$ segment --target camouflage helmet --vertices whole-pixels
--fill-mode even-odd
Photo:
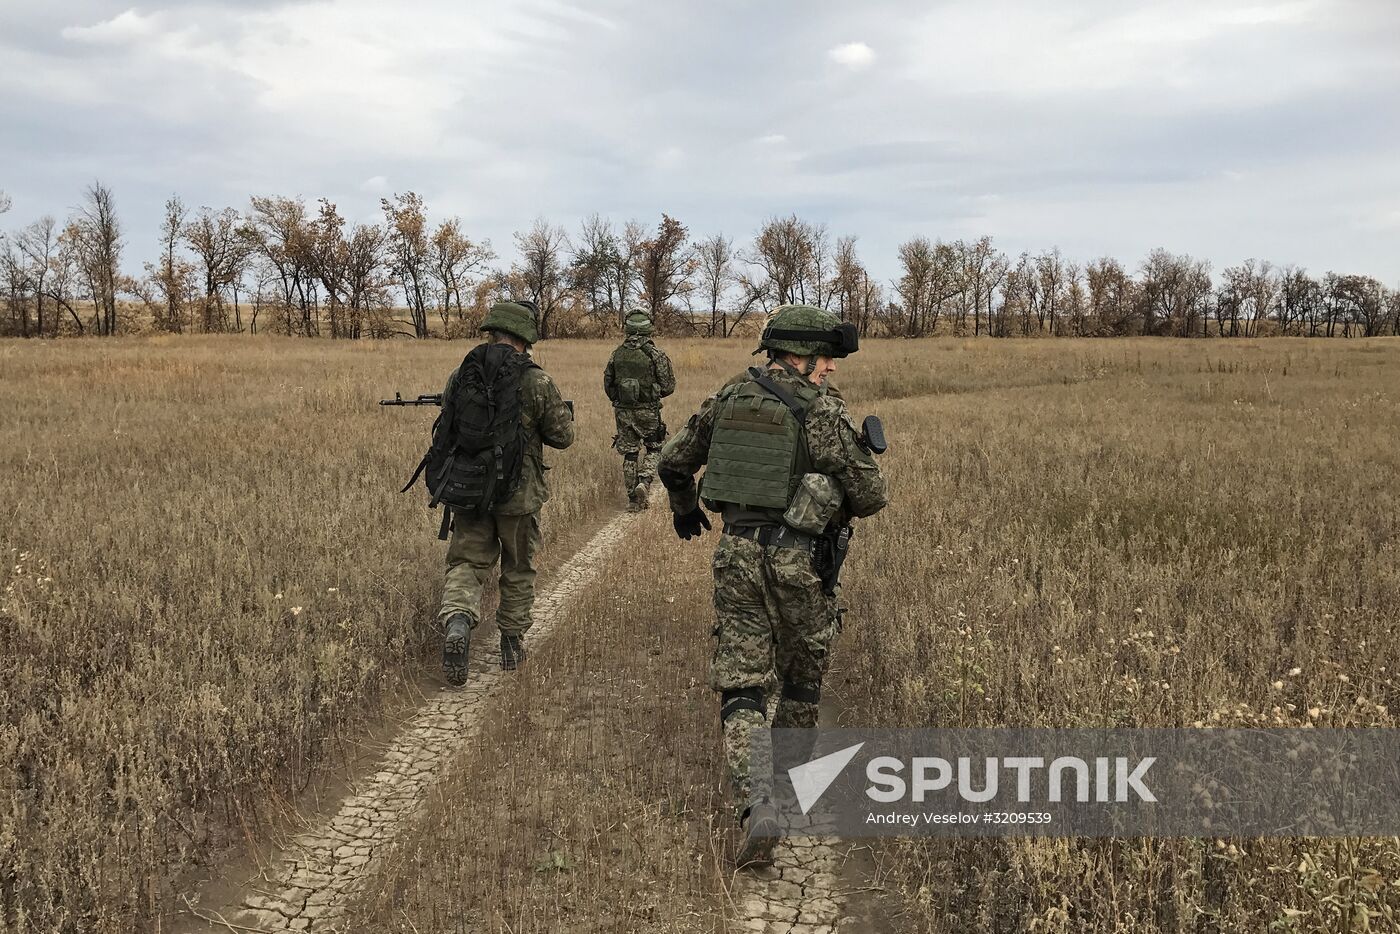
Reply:
[[[854,325],[842,321],[833,313],[809,305],[784,305],[777,309],[768,320],[762,333],[759,349],[797,354],[801,356],[819,355],[844,358],[858,349],[858,336]]]
[[[627,314],[624,323],[624,333],[630,335],[634,334],[641,335],[649,335],[654,331],[650,316],[644,310],[635,309]]]
[[[538,335],[533,304],[525,301],[498,301],[492,305],[482,323],[480,331],[498,331],[512,335],[522,340],[528,345],[538,341]]]

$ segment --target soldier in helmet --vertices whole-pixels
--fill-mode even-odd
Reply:
[[[493,304],[481,326],[488,339],[472,353],[496,345],[494,356],[517,368],[521,455],[513,488],[502,500],[477,511],[452,510],[452,535],[447,552],[446,576],[439,618],[445,625],[443,663],[446,676],[453,685],[466,682],[470,632],[479,622],[483,587],[496,562],[500,561],[498,623],[502,669],[515,669],[526,659],[523,637],[531,625],[535,575],[534,558],[540,542],[539,512],[549,493],[544,476],[543,445],[564,450],[574,441],[573,416],[552,379],[528,358],[528,349],[538,339],[533,302],[504,301]],[[450,375],[444,393],[444,416],[453,401],[463,374],[461,366]]]
[[[675,379],[670,358],[652,342],[653,325],[649,316],[643,310],[632,310],[624,321],[624,342],[613,351],[605,368],[604,390],[614,409],[617,432],[613,446],[622,455],[624,484],[629,500],[629,512],[647,508],[650,485],[655,473],[657,459],[666,435],[666,427],[661,418],[662,399],[675,391]]]
[[[870,516],[886,505],[885,481],[843,403],[824,389],[837,361],[858,349],[855,329],[825,310],[792,304],[779,309],[764,329],[759,349],[767,351],[767,364],[720,388],[663,448],[658,474],[669,492],[675,530],[685,540],[711,527],[700,503],[722,514],[723,531],[714,556],[716,643],[710,671],[711,688],[718,693],[727,767],[746,836],[737,861],[743,866],[769,863],[778,827],[773,806],[750,784],[750,733],[766,721],[765,686],[776,680],[778,695],[773,727],[808,728],[817,726],[821,685],[840,622],[831,594],[835,583],[813,565],[828,531],[855,517]],[[703,465],[707,469],[698,487],[693,477]]]

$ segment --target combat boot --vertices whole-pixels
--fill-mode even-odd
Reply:
[[[628,511],[633,513],[642,511],[647,508],[647,491],[644,484],[638,483],[629,491],[628,496],[629,500]]]
[[[515,670],[526,660],[527,654],[523,640],[523,635],[510,635],[502,633],[500,638],[501,654],[501,666],[503,670]]]
[[[455,613],[448,618],[443,647],[443,666],[446,679],[451,685],[458,686],[465,684],[468,678],[469,645],[471,632],[470,620],[464,613]]]
[[[779,828],[776,810],[767,800],[756,803],[747,809],[741,823],[744,839],[736,856],[736,867],[741,868],[759,868],[771,865],[773,861],[772,852],[777,843]]]

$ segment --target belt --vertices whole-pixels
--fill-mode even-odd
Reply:
[[[725,524],[723,530],[724,534],[755,541],[765,547],[770,545],[779,547],[796,548],[811,553],[814,549],[815,537],[792,529],[784,525],[740,526]]]

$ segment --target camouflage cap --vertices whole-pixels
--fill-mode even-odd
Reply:
[[[650,316],[642,309],[633,309],[626,317],[624,324],[624,333],[629,334],[652,334],[653,326]]]
[[[858,349],[858,337],[855,327],[848,322],[843,322],[833,313],[813,306],[796,304],[780,306],[769,318],[762,333],[759,349],[793,353],[803,356],[818,355],[844,358]]]
[[[531,345],[538,341],[538,333],[532,303],[512,301],[499,301],[492,305],[481,325],[481,331],[498,331],[513,335]]]

